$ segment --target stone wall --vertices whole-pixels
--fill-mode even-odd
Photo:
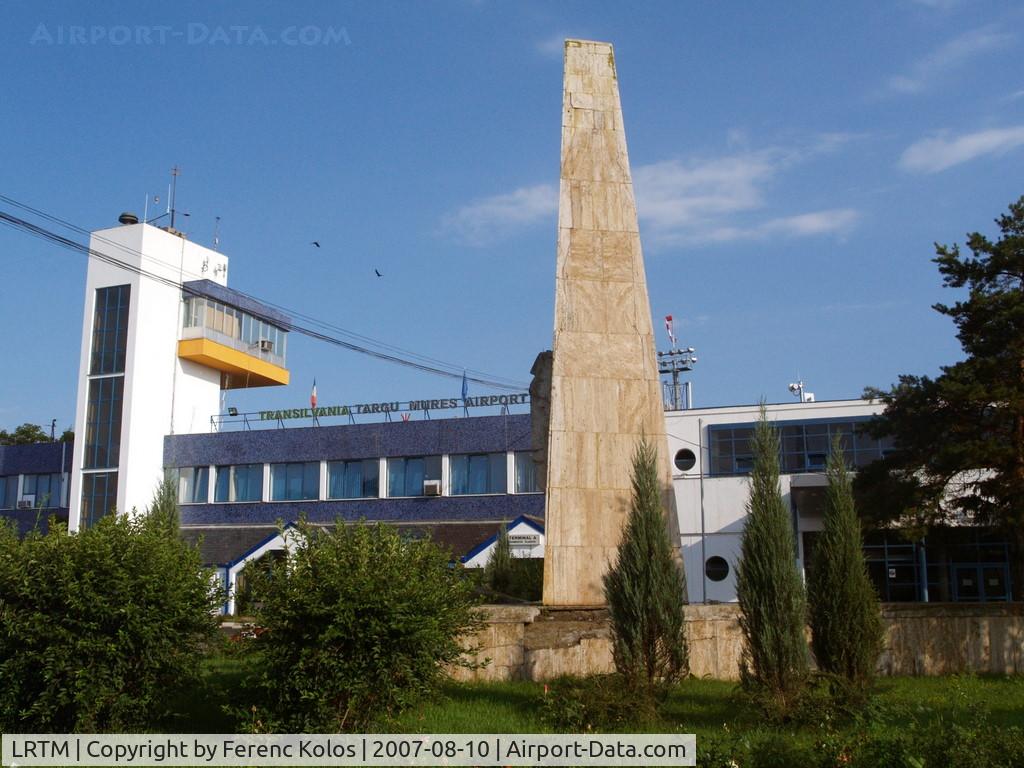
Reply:
[[[1010,674],[1024,672],[1024,604],[932,604],[887,604],[882,607],[887,626],[886,649],[878,663],[881,675],[936,675],[963,672]],[[530,606],[487,606],[487,626],[476,639],[482,646],[477,658],[491,658],[489,665],[475,671],[457,670],[455,677],[462,680],[550,679],[562,675],[598,674],[613,671],[607,610],[598,608],[577,609]],[[690,647],[691,671],[695,676],[737,680],[742,644],[736,604],[687,606],[686,624]]]

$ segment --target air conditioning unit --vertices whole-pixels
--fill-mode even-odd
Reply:
[[[35,497],[36,496],[32,495],[25,496],[17,502],[17,509],[32,509],[35,505]]]
[[[258,345],[259,350],[262,352],[272,353],[274,348],[273,340],[267,339],[260,339]]]
[[[423,486],[423,494],[426,496],[441,496],[441,480],[425,480]]]

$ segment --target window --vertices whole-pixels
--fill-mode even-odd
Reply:
[[[450,491],[452,495],[485,494],[506,493],[507,460],[505,453],[454,455],[450,457]]]
[[[295,462],[271,465],[271,501],[279,501],[315,500],[319,498],[319,462]]]
[[[90,370],[90,375],[100,375],[124,372],[127,343],[130,285],[97,288],[94,309]]]
[[[537,475],[537,466],[533,459],[533,451],[517,451],[514,456],[515,486],[515,493],[531,493],[540,491]]]
[[[379,463],[377,459],[329,462],[328,467],[328,498],[335,499],[372,498],[379,496]]]
[[[183,504],[200,503],[207,503],[208,499],[209,467],[186,467],[180,470],[179,493],[179,502]]]
[[[103,516],[112,512],[116,506],[117,492],[117,472],[100,472],[98,473],[83,473],[82,482],[81,526],[88,527],[92,525]]]
[[[780,469],[782,473],[822,472],[825,468],[833,439],[838,436],[847,464],[854,468],[860,468],[879,458],[892,447],[891,440],[879,440],[871,437],[863,429],[870,417],[830,421],[818,420],[811,422],[776,422],[780,445]],[[712,475],[744,474],[751,470],[753,461],[751,442],[754,427],[747,425],[714,427],[709,428],[709,445]]]
[[[61,485],[62,476],[58,473],[50,474],[32,474],[24,476],[22,486],[22,498],[34,497],[34,507],[59,507],[61,503]]]
[[[441,480],[441,456],[428,456],[426,457],[392,458],[387,460],[387,497],[418,496],[424,496],[424,481],[429,480]]]
[[[18,475],[11,475],[9,476],[0,476],[0,508],[15,508],[17,499]]]
[[[715,582],[721,582],[729,575],[729,566],[727,561],[723,558],[719,556],[712,556],[706,561],[705,568],[705,573],[708,579]]]
[[[694,467],[696,463],[696,457],[693,451],[689,449],[681,449],[675,454],[674,463],[678,470],[684,472],[688,471]]]
[[[216,471],[216,480],[214,494],[214,502],[249,502],[262,500],[263,474],[263,464],[247,464],[243,465],[217,466]]]
[[[89,379],[88,386],[84,459],[84,469],[114,468],[118,466],[121,433],[124,376]]]

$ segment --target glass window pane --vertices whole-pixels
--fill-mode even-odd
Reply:
[[[271,500],[276,501],[282,501],[287,499],[287,465],[283,464],[273,464],[271,467]]]
[[[487,455],[473,455],[469,457],[469,492],[475,494],[486,493],[489,470],[489,463]]]
[[[490,455],[490,474],[488,486],[488,492],[493,493],[505,493],[507,484],[507,461],[505,453],[495,453]]]
[[[379,496],[379,462],[376,460],[366,460],[362,462],[362,471],[363,481],[362,496],[370,498]]]
[[[389,458],[387,462],[388,479],[387,494],[390,497],[399,497],[405,495],[405,459],[399,458]]]
[[[413,458],[406,461],[405,491],[405,495],[412,496],[419,496],[423,495],[424,470],[424,458]]]
[[[345,462],[328,462],[328,498],[332,499],[345,498]]]
[[[230,492],[230,488],[231,466],[218,466],[216,469],[214,498],[215,502],[221,503],[231,501]]]
[[[449,458],[450,472],[450,493],[453,495],[463,495],[469,492],[469,457],[465,455],[454,455]]]
[[[345,498],[359,498],[362,494],[362,462],[357,461],[345,462]]]

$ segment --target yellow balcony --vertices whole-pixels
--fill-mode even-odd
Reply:
[[[178,357],[222,372],[222,389],[230,389],[282,385],[288,385],[290,376],[287,369],[207,338],[180,339],[178,346]]]

